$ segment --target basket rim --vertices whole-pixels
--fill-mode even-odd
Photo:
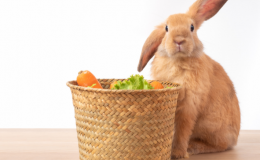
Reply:
[[[100,92],[117,93],[129,93],[136,92],[134,93],[146,92],[150,93],[155,92],[160,92],[173,91],[177,91],[181,89],[182,87],[179,83],[175,83],[171,82],[156,80],[157,81],[162,82],[175,84],[179,85],[179,86],[172,88],[156,89],[144,90],[146,89],[142,90],[116,90],[106,89],[90,88],[79,86],[71,83],[76,83],[76,81],[74,80],[70,81],[69,81],[65,84],[69,87],[75,89],[87,91]],[[97,79],[100,80],[110,80],[108,79]],[[149,81],[156,81],[154,80],[146,80]],[[121,80],[120,79],[117,79],[117,80]],[[124,80],[125,79],[121,79],[122,80]]]

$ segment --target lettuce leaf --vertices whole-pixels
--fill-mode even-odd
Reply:
[[[142,75],[138,75],[139,74],[135,75],[131,75],[129,79],[122,81],[124,82],[120,81],[117,81],[117,85],[116,83],[112,89],[115,89],[120,90],[118,89],[127,90],[136,90],[149,89],[153,89],[153,88],[150,83],[147,82]]]

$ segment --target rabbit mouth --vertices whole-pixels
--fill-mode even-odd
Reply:
[[[174,46],[168,47],[161,45],[158,47],[158,51],[157,51],[159,55],[171,58],[184,57],[190,56],[189,55],[189,53],[187,53],[184,47],[185,46]]]
[[[182,48],[182,46],[181,45],[177,45],[176,48],[177,52],[181,52]]]
[[[172,48],[166,49],[166,50],[168,57],[175,57],[182,56],[180,57],[186,56],[186,54],[184,48],[181,46],[176,46],[176,48]]]

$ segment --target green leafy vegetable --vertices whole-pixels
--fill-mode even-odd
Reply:
[[[91,85],[93,86],[89,86],[86,88],[93,88],[96,84]]]
[[[170,88],[168,89],[173,88],[175,87],[173,87],[168,86],[165,88]]]
[[[143,76],[136,74],[138,75],[131,75],[129,79],[128,77],[128,80],[124,80],[123,82],[119,81],[117,81],[117,85],[116,83],[112,89],[116,89],[119,90],[117,89],[128,90],[136,90],[149,89],[153,89],[153,88],[150,83],[149,83],[145,80]]]

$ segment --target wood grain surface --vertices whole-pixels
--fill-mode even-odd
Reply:
[[[76,129],[0,129],[0,160],[78,160],[79,158],[78,148],[77,141]],[[189,160],[260,160],[260,131],[241,131],[239,138],[238,145],[231,150],[224,152],[207,154],[195,155],[190,156]]]

